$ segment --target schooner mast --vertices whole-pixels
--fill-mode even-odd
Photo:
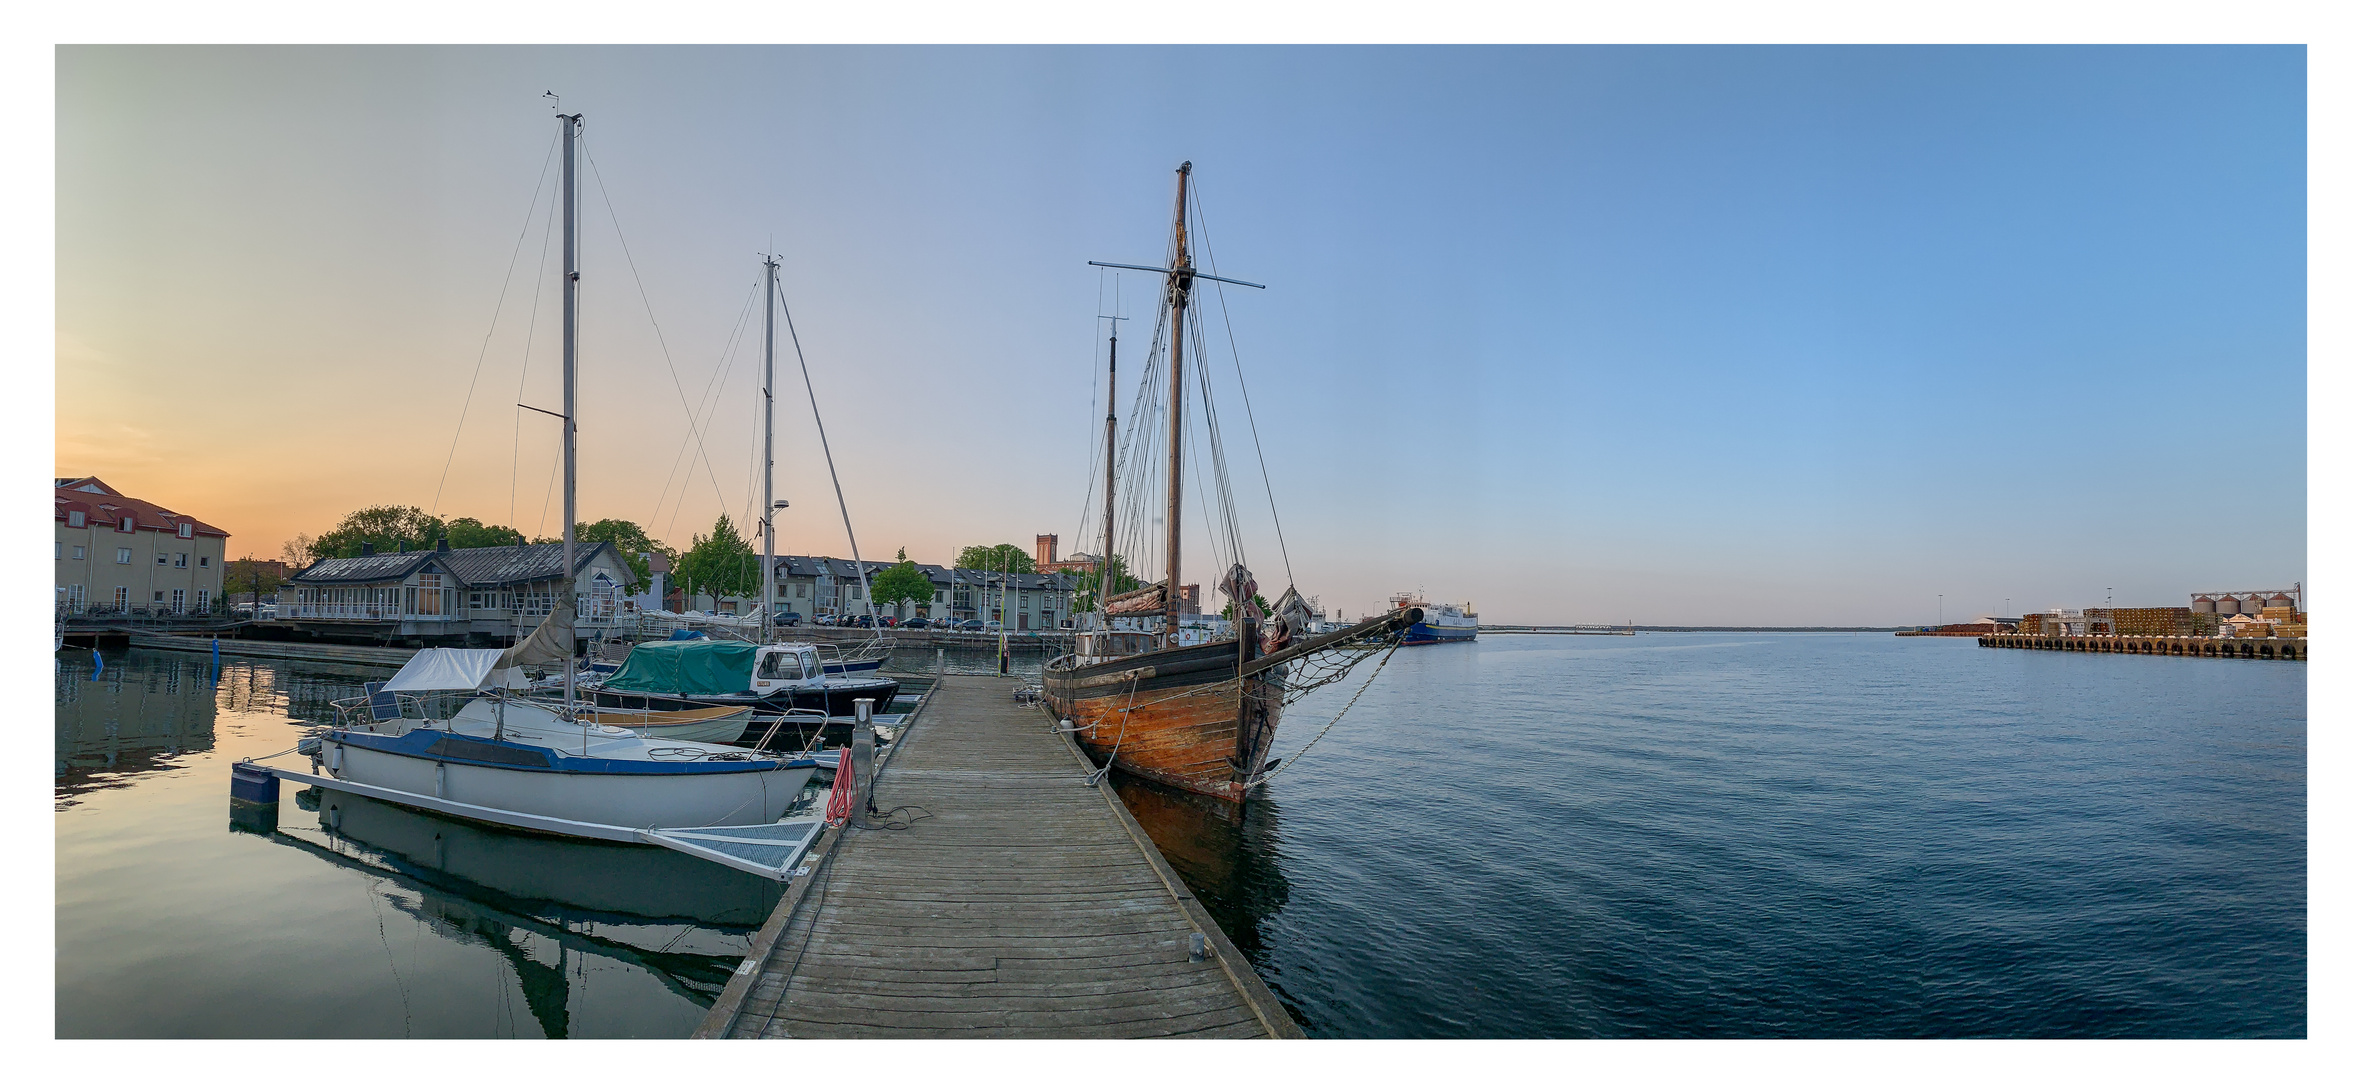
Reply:
[[[1187,213],[1191,161],[1178,167],[1173,233],[1174,246],[1169,265],[1165,268],[1089,261],[1089,265],[1163,273],[1167,277],[1170,314],[1169,350],[1170,354],[1166,537],[1164,648],[1181,646],[1181,524],[1184,384],[1185,314],[1194,280],[1199,278],[1263,289],[1263,285],[1197,272],[1192,265]],[[1115,426],[1113,396],[1112,431]]]

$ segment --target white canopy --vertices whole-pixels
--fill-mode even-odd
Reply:
[[[481,649],[426,648],[414,655],[395,676],[386,683],[384,689],[399,692],[458,691],[473,690],[495,684],[497,665],[506,650]],[[526,687],[524,672],[517,666],[500,670],[498,685],[515,689]]]

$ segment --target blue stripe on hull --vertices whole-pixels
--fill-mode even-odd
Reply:
[[[1422,622],[1408,630],[1403,643],[1409,645],[1467,641],[1476,640],[1476,627],[1442,627]]]

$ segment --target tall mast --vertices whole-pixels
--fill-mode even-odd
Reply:
[[[575,591],[576,551],[576,374],[579,284],[576,158],[580,136],[581,114],[559,116],[566,142],[563,170],[564,210],[563,247],[563,452],[564,466],[561,592],[557,598],[567,626],[569,648],[563,698],[567,717],[575,718],[576,673],[573,655],[576,608]]]
[[[1106,420],[1106,470],[1104,540],[1102,558],[1101,602],[1104,608],[1103,620],[1107,620],[1107,604],[1115,589],[1114,540],[1115,460],[1116,431],[1115,400],[1116,355],[1117,339],[1115,324],[1117,317],[1112,316],[1109,359],[1108,413]]]
[[[765,258],[767,318],[764,335],[764,433],[763,512],[762,526],[763,540],[762,579],[759,589],[760,641],[769,641],[773,622],[771,608],[775,577],[774,499],[773,488],[774,454],[775,301],[779,264],[776,257],[769,255]]]
[[[1169,271],[1171,318],[1168,470],[1165,637],[1168,645],[1181,645],[1181,549],[1182,451],[1184,392],[1185,311],[1194,274],[1191,266],[1186,217],[1186,189],[1192,164],[1188,161],[1179,166],[1174,228],[1175,248]]]

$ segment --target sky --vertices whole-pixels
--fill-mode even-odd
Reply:
[[[2306,554],[2306,62],[2302,47],[66,47],[56,50],[55,474],[89,475],[230,530],[232,553],[266,555],[362,506],[390,502],[554,533],[554,421],[515,406],[558,407],[555,233],[547,228],[553,92],[586,122],[580,518],[629,517],[678,547],[726,513],[748,531],[760,373],[745,311],[763,250],[781,253],[785,293],[864,556],[946,561],[954,547],[1060,533],[1063,552],[1089,547],[1111,278],[1085,261],[1163,262],[1178,162],[1192,160],[1211,271],[1270,286],[1232,290],[1203,318],[1250,563],[1271,597],[1287,582],[1353,617],[1400,589],[1475,603],[1484,621],[1876,626],[2086,605],[2184,604],[2189,592],[2301,581]],[[844,555],[847,545],[787,340],[776,417],[784,550]],[[1121,413],[1149,347],[1154,278],[1121,281]],[[1197,509],[1187,515],[1186,579],[1216,574]],[[1233,362],[1259,422],[1253,454]]]

